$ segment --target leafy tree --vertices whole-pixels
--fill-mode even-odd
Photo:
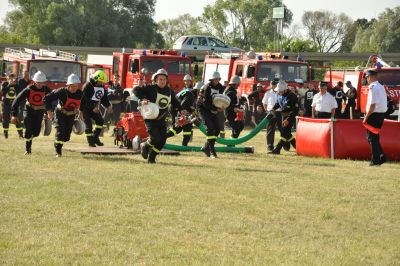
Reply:
[[[315,46],[313,42],[309,40],[305,40],[298,38],[284,38],[283,43],[283,51],[292,52],[317,52],[319,48]]]
[[[352,21],[348,16],[343,13],[337,15],[329,11],[307,11],[303,14],[302,21],[304,26],[307,32],[308,37],[310,38],[319,49],[319,52],[337,52],[339,51],[345,35],[348,31]]]
[[[163,46],[163,40],[161,34],[156,31],[157,27],[152,18],[154,11],[155,0],[84,0],[80,1],[76,0],[9,0],[17,8],[8,13],[5,22],[5,26],[4,32],[11,36],[16,35],[21,36],[21,40],[25,43],[82,46],[123,46],[128,47],[135,46]]]
[[[360,29],[363,30],[367,28],[371,25],[377,20],[373,19],[369,21],[363,17],[362,19],[358,19],[351,24],[348,28],[346,34],[345,34],[341,45],[340,52],[351,52],[353,47],[355,43],[356,37],[357,34]]]
[[[215,4],[206,6],[201,17],[204,27],[214,35],[231,44],[247,50],[247,49],[262,50],[266,48],[268,43],[274,38],[275,22],[272,18],[273,7],[284,6],[281,0],[216,0]],[[292,21],[292,14],[290,10],[285,9],[285,27]]]
[[[202,26],[198,17],[193,17],[189,14],[183,14],[173,19],[169,19],[163,20],[158,23],[158,26],[165,41],[166,48],[172,48],[173,44],[179,37],[184,35],[207,34],[206,30]]]
[[[354,52],[371,52],[375,53],[394,52],[400,52],[400,6],[391,9],[387,9],[379,15],[377,20],[373,22],[365,28],[358,31],[355,39],[355,43],[353,49]]]

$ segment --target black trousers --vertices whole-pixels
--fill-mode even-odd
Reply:
[[[75,115],[66,115],[62,113],[58,110],[56,110],[55,115],[55,127],[57,131],[56,132],[56,143],[63,144],[68,141],[70,140],[70,138],[75,118]]]
[[[304,117],[312,117],[312,107],[310,106],[305,106],[305,110]]]
[[[44,115],[45,111],[43,110],[33,110],[32,108],[28,107],[27,108],[25,112],[24,110],[24,122],[26,130],[25,131],[25,136],[26,141],[30,141],[35,137],[39,136]]]
[[[100,112],[98,113],[96,113],[91,110],[89,111],[84,111],[83,114],[83,118],[86,128],[85,130],[86,136],[90,137],[91,136],[97,137],[100,135],[104,122],[104,120]],[[95,122],[95,130],[93,134],[93,127],[92,118]]]
[[[2,106],[3,120],[2,124],[4,132],[6,132],[9,130],[9,126],[11,118],[11,106],[13,101],[14,100],[5,98],[4,100],[3,98]],[[21,112],[20,108],[18,108],[19,110],[18,116],[18,120],[16,124],[16,128],[18,131],[22,131],[23,129],[23,125],[21,117],[19,114],[21,114]]]
[[[145,123],[149,137],[148,143],[151,147],[151,155],[152,153],[155,155],[159,153],[164,146],[166,142],[167,136],[167,127],[166,123],[164,119],[159,119],[161,120],[145,120]]]
[[[330,119],[331,117],[331,113],[329,112],[317,112],[316,114],[316,118],[323,119]]]
[[[218,135],[221,134],[225,134],[225,124],[226,118],[224,112],[218,112],[217,116],[218,120],[219,126],[220,131]]]
[[[236,113],[232,112],[233,113],[229,112],[231,113],[227,113],[226,117],[228,121],[230,126],[232,129],[231,137],[234,138],[238,138],[241,132],[244,128],[244,126],[243,121],[235,121],[236,115]]]
[[[294,137],[291,132],[291,130],[295,122],[295,120],[288,119],[289,122],[287,126],[282,126],[281,133],[281,141],[285,142],[289,142],[294,139]],[[282,116],[282,121],[289,117],[285,116]]]
[[[215,139],[219,134],[220,132],[220,121],[218,118],[217,114],[215,114],[208,110],[204,108],[199,108],[200,116],[205,125],[207,129],[207,133],[206,131],[207,137],[208,139],[213,138]]]
[[[350,119],[350,108],[352,111],[354,117],[355,113],[355,105],[356,107],[355,103],[347,103],[346,107],[345,108],[344,112],[342,116],[342,118],[346,119]]]
[[[342,116],[342,101],[337,101],[337,104],[338,106],[335,111],[335,118],[341,118]]]
[[[381,158],[385,156],[382,148],[380,144],[380,138],[379,134],[375,134],[367,129],[367,139],[370,145],[372,155],[371,158],[371,162],[375,164],[379,164],[381,160]],[[367,122],[367,124],[380,129],[382,126],[384,121],[385,113],[373,113],[368,117]]]
[[[280,133],[282,130],[282,119],[281,112],[276,112],[274,117],[269,120],[269,122],[266,127],[267,132],[266,135],[267,146],[271,148],[273,148],[274,147],[275,131],[277,127]]]
[[[167,138],[172,137],[177,135],[181,132],[183,132],[183,135],[182,146],[187,146],[190,140],[193,133],[193,126],[190,122],[189,124],[186,124],[181,127],[176,127],[170,128],[168,132],[167,133]]]

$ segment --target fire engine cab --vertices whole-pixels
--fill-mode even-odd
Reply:
[[[168,72],[168,79],[169,85],[176,93],[184,88],[184,84],[183,79],[186,74],[191,74],[192,76],[191,63],[189,57],[179,54],[178,51],[172,50],[140,50],[134,49],[132,53],[118,52],[113,52],[112,67],[112,74],[118,74],[121,78],[121,85],[132,97],[132,92],[133,88],[139,85],[148,84],[152,84],[151,77],[158,69],[163,68]]]
[[[256,89],[256,84],[261,83],[266,89],[275,78],[285,80],[289,86],[297,87],[299,83],[305,83],[310,82],[310,68],[307,62],[288,60],[288,58],[279,53],[271,53],[257,54],[252,51],[247,53],[233,54],[225,53],[215,54],[207,56],[204,63],[203,79],[206,83],[214,71],[219,71],[223,83],[229,81],[232,76],[236,75],[241,77],[241,83],[238,89],[238,93],[246,104],[246,117],[253,103],[248,100],[248,95]],[[263,97],[263,92],[259,97]]]
[[[24,70],[28,70],[31,79],[35,73],[40,70],[45,74],[48,80],[47,86],[52,89],[60,88],[65,86],[69,75],[73,73],[77,75],[83,83],[82,77],[84,77],[84,65],[78,61],[78,56],[71,53],[60,51],[53,51],[45,49],[35,50],[24,48],[5,48],[5,51],[3,55],[2,70],[3,68],[2,75],[10,73],[14,73],[18,78],[22,78]]]

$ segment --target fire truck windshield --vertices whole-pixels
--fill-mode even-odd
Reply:
[[[399,86],[400,84],[400,71],[398,70],[387,70],[385,69],[384,71],[380,71],[378,77],[379,82],[382,84],[389,86]]]
[[[35,73],[40,70],[45,74],[49,82],[66,82],[69,75],[73,73],[77,75],[81,80],[81,66],[79,63],[71,62],[58,61],[48,60],[40,60],[36,61],[31,61],[29,67],[29,72],[31,79]]]
[[[270,81],[276,78],[290,82],[295,82],[296,80],[300,80],[307,81],[308,73],[308,66],[304,64],[297,64],[281,62],[261,62],[258,64],[257,77],[257,81]]]
[[[184,61],[178,60],[170,61],[172,60],[167,61],[156,59],[146,59],[142,61],[142,68],[146,68],[149,72],[154,73],[159,69],[162,68],[166,69],[169,74],[189,74],[190,72],[190,65],[189,61]]]

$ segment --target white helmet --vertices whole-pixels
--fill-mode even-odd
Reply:
[[[286,82],[284,81],[279,81],[279,84],[278,82],[276,89],[275,87],[275,92],[283,92],[287,90],[288,90],[288,86]]]
[[[39,71],[37,71],[34,75],[32,79],[33,81],[38,82],[45,82],[47,81],[47,77],[46,76],[43,72]]]
[[[199,90],[204,86],[204,82],[200,81],[196,83],[193,89],[195,90]]]
[[[71,74],[70,76],[69,74],[66,85],[78,84],[82,83],[81,82],[79,78],[76,74]]]
[[[167,77],[168,77],[168,74],[166,70],[162,68],[160,69],[158,69],[156,73],[153,74],[152,79],[154,81],[155,81],[158,75],[163,75]]]
[[[209,79],[210,80],[219,79],[220,81],[221,78],[220,73],[218,71],[214,71],[212,75]]]
[[[192,77],[188,74],[184,76],[183,81],[192,81]]]
[[[241,80],[240,77],[235,75],[236,76],[232,76],[230,80],[229,85],[239,85],[241,84]]]

